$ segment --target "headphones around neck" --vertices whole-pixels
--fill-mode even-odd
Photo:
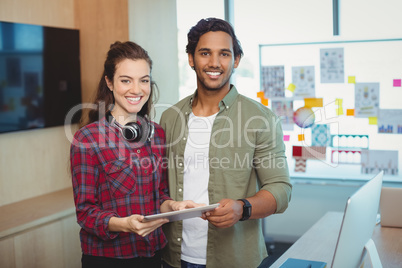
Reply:
[[[123,126],[119,125],[116,120],[113,116],[109,110],[106,115],[107,120],[110,124],[118,129],[122,135],[124,139],[130,142],[141,142],[139,141],[145,142],[146,140],[150,141],[154,135],[154,126],[146,116],[144,117],[137,115],[137,122],[130,122]]]

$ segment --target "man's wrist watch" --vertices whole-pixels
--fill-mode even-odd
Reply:
[[[250,218],[251,214],[252,207],[249,201],[245,199],[238,199],[238,200],[243,202],[244,203],[243,207],[243,211],[242,218],[241,217],[240,221],[244,221]]]

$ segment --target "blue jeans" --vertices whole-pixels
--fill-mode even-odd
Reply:
[[[181,268],[206,268],[206,265],[197,264],[189,263],[185,261],[181,260]],[[173,268],[173,267],[169,265],[164,262],[163,263],[163,268]]]

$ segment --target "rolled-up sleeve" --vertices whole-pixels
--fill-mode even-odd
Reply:
[[[108,231],[108,225],[110,218],[114,216],[117,218],[118,214],[112,211],[107,211],[103,210],[99,207],[100,201],[98,200],[96,195],[97,191],[96,182],[99,175],[98,164],[97,164],[93,153],[90,147],[82,145],[84,143],[73,143],[71,147],[71,165],[72,179],[74,194],[74,199],[76,207],[77,221],[80,226],[87,232],[95,235],[104,240],[108,240],[116,238],[119,233]]]
[[[266,118],[267,126],[263,126],[257,133],[257,144],[254,159],[254,165],[262,189],[269,191],[275,198],[277,205],[276,213],[281,213],[285,211],[290,201],[292,187],[290,180],[287,161],[285,153],[285,145],[283,141],[283,134],[281,124],[279,118],[271,113]]]

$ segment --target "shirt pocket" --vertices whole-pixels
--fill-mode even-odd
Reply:
[[[215,177],[215,184],[224,198],[238,199],[248,197],[247,193],[251,187],[252,182],[250,181],[250,177],[251,173],[247,170],[226,170],[219,175]],[[256,187],[254,184],[254,190]]]
[[[211,168],[215,169],[214,184],[222,195],[222,197],[236,199],[243,198],[246,196],[251,184],[250,179],[253,166],[253,150],[249,150],[240,148],[224,148],[219,153],[219,159],[221,163],[218,167],[211,164]]]
[[[217,168],[224,169],[226,173],[226,171],[240,172],[245,171],[251,172],[250,171],[253,167],[253,163],[254,151],[250,149],[234,148],[224,148],[219,150],[216,157],[212,157],[211,164],[210,162],[212,168]],[[217,167],[216,163],[219,163]]]
[[[123,197],[131,194],[135,192],[136,188],[136,179],[134,173],[131,168],[130,165],[123,161],[118,160],[113,162],[107,163],[104,167],[108,184],[112,195],[116,197]]]

